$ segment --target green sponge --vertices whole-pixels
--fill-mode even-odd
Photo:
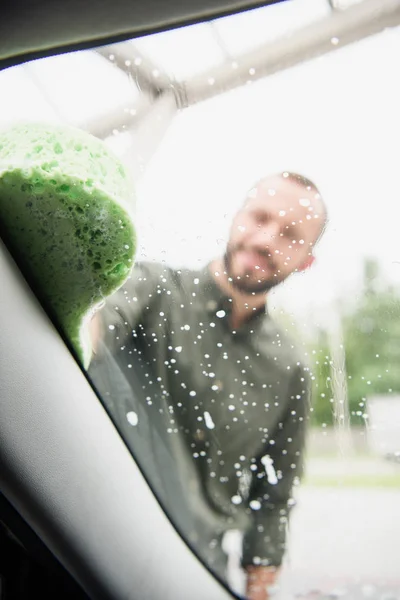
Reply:
[[[123,165],[100,140],[80,130],[70,127],[28,123],[17,125],[0,133],[0,215],[1,231],[25,274],[32,283],[38,295],[47,305],[85,368],[89,365],[92,351],[86,324],[97,307],[127,279],[134,262],[136,247],[136,236],[133,218],[134,192],[133,185]]]

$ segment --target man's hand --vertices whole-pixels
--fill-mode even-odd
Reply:
[[[270,596],[269,589],[275,585],[279,572],[279,568],[270,566],[246,566],[247,578],[246,598],[249,600],[269,600]]]

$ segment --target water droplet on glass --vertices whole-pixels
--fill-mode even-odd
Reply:
[[[222,318],[226,316],[226,312],[224,310],[220,310],[216,312],[216,316],[219,318]]]
[[[259,510],[261,509],[261,505],[260,501],[256,500],[251,500],[253,501],[250,501],[249,505],[252,510]]]
[[[335,46],[339,44],[339,38],[335,37],[332,37],[331,40],[332,45],[336,45]]]
[[[273,461],[269,455],[266,455],[261,458],[261,462],[263,465],[265,469],[267,477],[268,482],[272,485],[277,485],[278,481],[275,469],[273,465]]]
[[[242,498],[238,495],[235,495],[231,497],[231,502],[236,505],[238,505],[242,502]]]
[[[205,424],[208,429],[214,429],[215,427],[215,425],[209,412],[205,411],[204,414],[204,418]]]
[[[138,416],[136,412],[132,411],[131,411],[127,413],[126,417],[130,425],[135,426],[138,424]]]
[[[108,328],[110,330],[114,330],[115,328],[115,326],[113,325],[109,325]]]
[[[175,351],[179,353],[182,352],[182,346],[177,346],[176,348],[175,346]]]

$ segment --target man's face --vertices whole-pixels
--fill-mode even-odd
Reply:
[[[319,235],[324,221],[323,209],[317,193],[314,189],[308,189],[284,176],[275,176],[264,180],[257,187],[250,191],[243,206],[236,215],[233,221],[225,258],[227,272],[235,287],[248,294],[265,292],[286,279],[292,273],[303,269],[311,262],[313,246]]]

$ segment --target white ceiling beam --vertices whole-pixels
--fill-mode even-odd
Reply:
[[[221,65],[189,80],[177,90],[181,94],[180,107],[191,105],[245,84],[249,81],[253,81],[294,66],[302,62],[307,61],[377,33],[383,30],[400,24],[400,0],[365,0],[342,11],[335,11],[328,17],[310,25],[294,33],[289,37],[271,42],[239,57],[235,57],[235,69],[231,63]]]
[[[171,87],[171,78],[166,75],[159,66],[153,63],[150,59],[145,56],[130,42],[124,42],[108,46],[104,46],[96,49],[96,52],[104,57],[121,69],[131,78],[141,92],[143,91],[155,96],[166,88]]]
[[[103,139],[113,134],[117,131],[122,132],[135,127],[148,113],[152,106],[154,99],[146,93],[142,93],[137,101],[130,104],[125,103],[118,107],[115,107],[112,111],[81,123],[78,125],[98,138]]]
[[[141,115],[137,122],[127,129],[121,130],[121,134],[125,134],[129,135],[129,142],[125,151],[120,155],[129,169],[133,176],[135,181],[139,181],[143,175],[149,162],[160,144],[175,116],[177,112],[177,106],[175,96],[171,93],[166,92],[161,95],[149,106],[147,111]]]

